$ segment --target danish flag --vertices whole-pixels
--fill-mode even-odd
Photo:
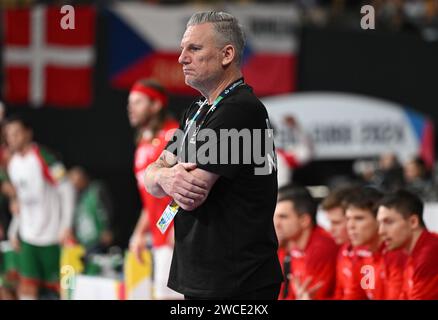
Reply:
[[[86,107],[90,105],[92,100],[92,74],[95,58],[95,8],[91,6],[80,6],[74,8],[74,24],[72,29],[63,29],[61,23],[63,18],[66,14],[61,13],[60,7],[35,6],[31,9],[12,9],[4,11],[4,40],[3,61],[4,69],[3,94],[5,102],[13,104],[28,104],[38,107],[45,105],[50,105],[56,107]]]

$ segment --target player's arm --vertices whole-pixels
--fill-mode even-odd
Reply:
[[[202,204],[207,197],[209,192],[219,176],[208,171],[197,168],[195,163],[177,163],[177,159],[175,155],[165,149],[158,159],[147,168],[145,174],[145,185],[148,192],[157,197],[162,197],[168,195],[173,198],[178,205],[188,211],[193,210]]]
[[[11,243],[12,246],[15,251],[19,251],[20,247],[20,243],[18,233],[19,233],[19,229],[20,217],[18,213],[11,210],[13,214],[12,215],[12,219],[9,226],[7,233],[8,238]],[[16,201],[18,200],[13,200]]]
[[[149,220],[149,216],[146,210],[148,209],[143,209],[140,214],[140,215],[139,219],[137,223],[133,234],[145,234],[149,228],[149,224],[150,224]]]
[[[167,194],[162,188],[160,184],[161,176],[163,175],[162,171],[174,167],[177,163],[176,156],[167,150],[163,150],[159,157],[156,161],[152,163],[146,168],[144,176],[144,184],[147,191],[154,196],[160,198],[165,197]]]
[[[60,196],[61,202],[61,215],[60,228],[61,228],[59,237],[60,239],[60,243],[65,245],[70,242],[74,242],[73,227],[73,222],[75,207],[76,200],[76,196],[74,188],[72,184],[68,180],[64,179],[57,185],[58,192]]]
[[[140,263],[143,263],[141,252],[145,249],[146,245],[146,240],[145,235],[149,227],[150,223],[149,216],[146,212],[142,210],[141,214],[134,231],[130,241],[129,248],[130,250],[135,256]]]
[[[187,204],[189,205],[184,209],[190,211],[195,209],[198,207],[206,200],[211,189],[219,177],[219,175],[199,168],[194,169],[189,172],[193,176],[204,182],[206,185],[206,192],[202,193],[202,197],[196,197],[194,198],[192,203]],[[191,200],[193,199],[184,197],[179,199],[180,202],[185,201]]]

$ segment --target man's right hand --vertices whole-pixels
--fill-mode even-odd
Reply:
[[[197,201],[204,199],[208,192],[206,183],[189,172],[197,167],[195,163],[179,163],[172,167],[163,169],[160,171],[159,184],[165,193],[174,199],[177,204],[182,208],[186,210],[190,210],[192,205]]]

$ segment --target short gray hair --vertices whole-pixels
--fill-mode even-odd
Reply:
[[[230,44],[234,46],[236,50],[236,60],[239,66],[241,65],[243,56],[243,52],[245,44],[245,36],[242,27],[234,16],[230,14],[225,12],[220,12],[211,11],[207,12],[201,12],[193,14],[187,23],[187,27],[200,24],[207,23],[212,23],[215,30],[222,39],[223,45]]]

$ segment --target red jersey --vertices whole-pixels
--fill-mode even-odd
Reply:
[[[149,215],[150,229],[152,235],[153,245],[156,247],[168,244],[169,242],[168,236],[169,232],[173,228],[169,228],[163,236],[155,225],[164,210],[171,200],[170,197],[157,198],[148,193],[144,185],[144,172],[146,168],[158,158],[168,143],[165,138],[167,131],[174,130],[180,126],[175,120],[168,120],[164,122],[162,129],[152,139],[144,137],[139,141],[135,154],[134,171],[137,179],[137,183],[139,190],[144,210]]]
[[[388,251],[384,253],[384,260],[385,284],[385,300],[391,300],[398,299],[403,286],[403,274],[406,267],[408,256],[404,250],[398,249],[399,250]]]
[[[352,300],[357,300],[368,299],[372,300],[395,299],[400,291],[402,285],[403,271],[406,261],[407,256],[400,250],[386,252],[385,248],[382,245],[377,251],[373,252],[364,247],[352,247],[347,245],[342,248],[338,257],[336,290],[335,299]]]
[[[353,300],[366,299],[365,293],[361,290],[360,285],[360,279],[356,276],[360,273],[354,268],[356,267],[355,262],[356,258],[355,257],[356,252],[350,243],[346,243],[340,248],[337,259],[336,270],[336,280],[335,293],[333,298],[337,300]]]
[[[361,287],[365,292],[368,299],[373,300],[394,299],[398,296],[397,292],[400,292],[402,285],[402,276],[407,257],[403,251],[399,250],[391,251],[387,252],[383,246],[379,246],[381,247],[374,253],[366,249],[357,249],[358,265],[357,269],[355,270],[360,272]]]
[[[290,272],[292,276],[298,278],[302,284],[308,277],[313,277],[308,288],[311,288],[319,282],[323,285],[314,293],[313,298],[315,300],[331,298],[334,291],[335,282],[336,260],[338,247],[330,235],[326,231],[319,227],[315,227],[312,232],[305,249],[301,250],[295,248],[290,251],[291,260],[290,267]],[[295,299],[292,281],[290,281],[288,290],[289,292],[287,299]],[[281,298],[282,291],[279,296]],[[282,288],[284,291],[284,284]]]
[[[424,230],[419,237],[411,254],[409,255],[404,274],[403,289],[399,299],[426,300],[438,300],[438,237],[434,235],[426,230]]]

